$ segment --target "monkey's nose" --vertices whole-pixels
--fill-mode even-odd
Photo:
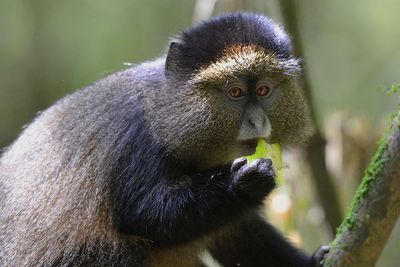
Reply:
[[[249,122],[250,127],[254,128],[259,132],[261,131],[265,123],[265,119],[264,118],[260,118],[256,117],[256,118],[253,117],[248,119],[248,124]]]
[[[242,125],[239,132],[238,140],[245,140],[263,138],[268,138],[270,134],[271,130],[270,123],[266,114],[260,106],[254,105],[247,108],[243,118]]]
[[[265,114],[262,114],[261,116],[249,118],[248,122],[251,128],[252,127],[258,133],[260,137],[264,137],[267,134],[269,126],[269,122]]]

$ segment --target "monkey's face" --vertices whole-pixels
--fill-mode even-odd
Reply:
[[[240,126],[236,136],[236,144],[238,154],[244,155],[253,153],[259,139],[264,139],[269,140],[272,133],[272,126],[268,114],[273,108],[278,96],[278,91],[279,81],[267,76],[248,76],[229,78],[221,89],[225,104],[232,112],[236,112],[240,114],[239,122]]]
[[[213,103],[210,110],[212,114],[221,114],[218,118],[219,124],[227,128],[230,134],[219,138],[231,146],[227,150],[233,151],[235,157],[253,153],[259,138],[265,139],[270,143],[278,143],[284,146],[289,146],[305,141],[312,131],[309,108],[301,88],[296,87],[296,75],[299,69],[297,60],[292,58],[286,59],[279,58],[265,49],[254,45],[245,46],[233,46],[228,48],[218,57],[216,61],[202,68],[196,75],[194,79],[194,84],[200,84],[198,90],[204,90],[209,97],[209,102]]]
[[[205,65],[194,72],[187,81],[176,81],[178,76],[174,76],[175,80],[167,81],[167,86],[158,95],[151,108],[156,116],[149,119],[153,128],[152,132],[156,132],[158,138],[180,159],[187,159],[192,162],[203,167],[226,163],[237,157],[253,153],[258,139],[263,138],[270,143],[279,143],[284,146],[295,144],[303,141],[308,136],[310,127],[309,110],[302,91],[294,86],[294,76],[298,69],[298,61],[292,58],[286,59],[280,59],[265,49],[252,45],[229,47],[222,52],[214,62]]]

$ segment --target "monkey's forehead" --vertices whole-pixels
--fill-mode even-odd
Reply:
[[[195,73],[192,80],[193,83],[221,83],[225,82],[227,78],[237,77],[250,75],[255,76],[268,76],[268,75],[284,77],[289,77],[298,75],[300,71],[299,59],[293,58],[280,58],[275,53],[256,45],[233,45],[223,50],[223,52],[213,61],[208,64],[201,67],[198,72]]]

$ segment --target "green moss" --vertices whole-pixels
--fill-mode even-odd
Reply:
[[[323,266],[331,266],[333,262],[333,257],[327,257],[324,259],[324,263]],[[332,251],[332,245],[331,243],[330,248]]]
[[[340,226],[337,230],[337,237],[339,237],[345,230],[349,230],[353,229],[356,223],[357,214],[356,209],[363,198],[368,191],[371,183],[376,179],[381,176],[383,169],[384,164],[387,160],[384,154],[388,147],[388,130],[384,137],[380,140],[379,145],[377,151],[372,158],[371,162],[365,173],[364,177],[356,192],[355,196],[352,201],[351,205],[347,213],[346,217]],[[337,238],[331,243],[331,247],[336,246]],[[396,117],[392,115],[391,118],[391,122]]]
[[[391,87],[387,87],[383,86],[380,87],[381,92],[385,93],[386,94],[392,94],[400,92],[400,83],[396,84],[391,85]]]
[[[339,228],[336,234],[340,235],[344,230],[349,229],[349,230],[353,229],[356,220],[357,214],[355,210],[359,203],[363,198],[367,192],[371,183],[381,175],[383,168],[384,164],[387,159],[383,157],[384,152],[386,151],[388,146],[387,137],[384,137],[380,142],[379,146],[377,151],[373,157],[369,166],[365,173],[365,175],[360,185],[357,190],[354,198],[345,219]]]
[[[337,230],[336,238],[329,244],[331,251],[335,251],[342,233],[347,230],[351,230],[355,227],[356,223],[357,214],[356,210],[361,200],[363,199],[369,188],[370,184],[382,174],[383,165],[386,160],[383,155],[388,146],[387,137],[386,135],[380,142],[377,152],[374,155],[362,181],[356,192],[356,194],[352,201],[351,205],[348,211],[344,220]],[[332,266],[333,257],[327,257],[324,266]],[[342,247],[342,249],[346,249],[346,247]],[[340,245],[343,246],[343,244]]]

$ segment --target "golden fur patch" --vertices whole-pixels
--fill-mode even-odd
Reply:
[[[198,73],[194,75],[192,80],[193,84],[207,82],[214,83],[225,82],[227,77],[237,77],[237,75],[256,74],[267,74],[272,75],[277,74],[287,76],[296,76],[300,70],[299,60],[295,58],[283,59],[278,58],[276,54],[262,47],[255,45],[235,45],[227,48],[217,57],[216,61],[206,66],[202,67]]]

